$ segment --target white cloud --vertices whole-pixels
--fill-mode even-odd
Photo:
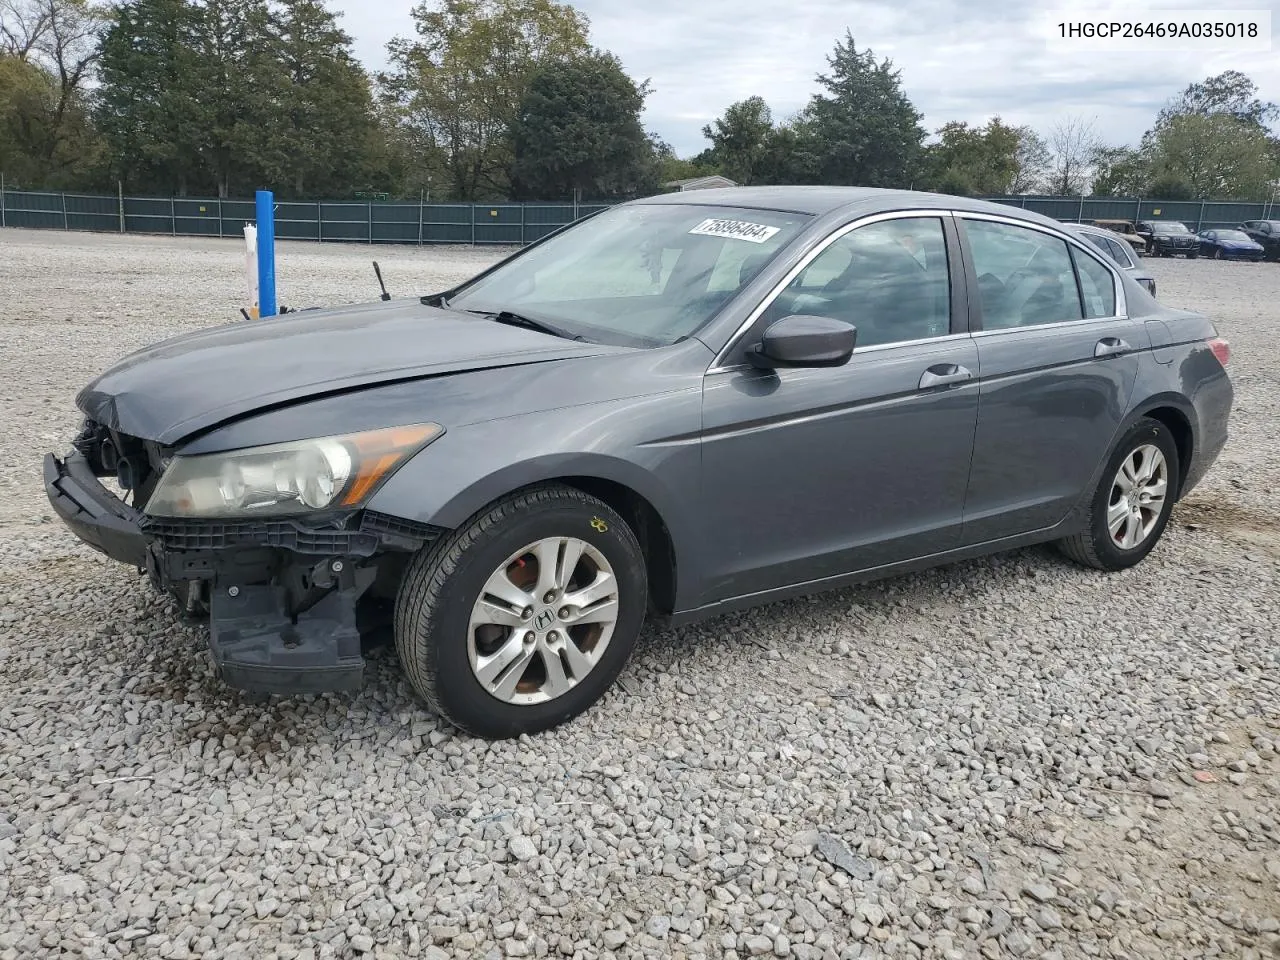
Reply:
[[[1263,99],[1280,101],[1280,55],[1270,52],[1191,51],[1175,53],[1116,53],[1050,48],[1045,34],[1060,18],[1084,16],[1078,6],[1070,15],[1046,3],[1035,10],[984,0],[824,0],[785,3],[769,0],[583,0],[576,5],[591,19],[593,43],[617,54],[635,79],[650,79],[655,89],[647,104],[645,123],[686,156],[706,147],[699,130],[732,102],[756,94],[764,96],[779,119],[799,110],[817,88],[815,75],[826,70],[826,57],[848,27],[859,46],[891,58],[901,71],[903,86],[931,130],[952,119],[979,123],[997,114],[1008,122],[1045,129],[1067,114],[1095,118],[1099,131],[1111,143],[1135,143],[1165,102],[1189,83],[1230,68],[1253,77]],[[413,30],[406,0],[336,0],[346,30],[355,38],[357,55],[373,69],[385,66],[385,42]],[[1113,10],[1128,19],[1140,19],[1159,10],[1203,8],[1203,0],[1104,0],[1090,4],[1089,10]],[[1273,29],[1280,24],[1280,10],[1275,3],[1233,0],[1232,9],[1273,9]]]

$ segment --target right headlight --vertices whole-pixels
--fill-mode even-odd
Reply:
[[[175,457],[164,472],[143,512],[156,517],[209,518],[297,515],[333,508],[355,508],[361,506],[379,484],[407,459],[445,431],[438,423],[425,423],[345,435],[310,439],[211,454]]]

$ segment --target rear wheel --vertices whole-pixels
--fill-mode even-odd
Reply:
[[[556,485],[531,489],[498,502],[442,543],[414,558],[397,599],[395,639],[401,661],[412,685],[435,711],[461,729],[486,738],[505,738],[547,729],[574,717],[596,702],[614,681],[634,649],[647,605],[645,563],[635,535],[623,519],[604,503],[573,488]]]
[[[1177,492],[1179,464],[1176,442],[1167,426],[1153,419],[1143,418],[1127,431],[1115,448],[1092,499],[1086,526],[1080,533],[1058,542],[1060,549],[1069,557],[1082,565],[1109,571],[1124,569],[1141,561],[1155,547],[1167,524]]]

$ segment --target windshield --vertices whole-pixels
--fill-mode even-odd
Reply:
[[[1168,223],[1154,223],[1152,226],[1153,233],[1162,235],[1177,234],[1190,234],[1189,230],[1182,222],[1170,222]]]
[[[1242,242],[1249,242],[1250,238],[1246,234],[1241,231],[1235,230],[1218,230],[1215,234],[1216,239],[1222,240]]]
[[[647,346],[672,343],[695,332],[812,220],[808,215],[753,209],[685,204],[644,204],[612,208],[572,227],[477,280],[448,300],[448,308],[483,313],[507,311],[551,324],[567,334],[592,341]]]

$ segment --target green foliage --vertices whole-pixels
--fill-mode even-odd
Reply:
[[[1021,131],[1004,123],[996,116],[983,127],[972,127],[962,122],[947,123],[938,131],[939,141],[926,149],[926,183],[932,189],[940,192],[972,196],[1010,193],[1020,170],[1019,150],[1022,144]]]
[[[858,51],[849,32],[828,59],[830,73],[817,77],[825,93],[814,95],[795,134],[818,162],[816,170],[808,168],[807,160],[790,171],[799,182],[809,182],[815,178],[825,183],[886,187],[908,187],[918,172],[925,133],[919,122],[921,117],[902,90],[900,73],[888,58],[877,61],[871,50]]]
[[[1260,100],[1257,96],[1257,85],[1247,76],[1239,71],[1229,70],[1188,86],[1163,109],[1157,118],[1155,127],[1157,131],[1179,117],[1192,114],[1204,116],[1228,115],[1246,125],[1264,131],[1270,123],[1280,116],[1280,106],[1272,102]]]
[[[111,148],[114,172],[131,189],[244,195],[259,187],[271,187],[285,195],[344,195],[357,186],[370,186],[391,165],[376,121],[368,78],[350,52],[350,39],[319,0],[281,0],[272,7],[264,0],[133,0],[119,8],[103,42],[97,121]]]
[[[377,156],[378,127],[374,116],[370,80],[350,52],[351,37],[337,26],[336,17],[317,0],[284,0],[272,21],[278,71],[272,71],[277,84],[273,99],[283,107],[282,122],[271,131],[274,136],[268,163],[271,182],[287,186],[294,196],[341,196],[353,185],[365,184],[385,169],[385,160]]]
[[[1163,184],[1174,182],[1184,184],[1192,199],[1231,199],[1254,200],[1268,196],[1273,183],[1280,175],[1271,141],[1256,125],[1229,112],[1208,114],[1190,113],[1171,117],[1157,130],[1151,140],[1149,151],[1153,181]]]
[[[105,21],[103,11],[84,0],[6,0],[0,7],[0,166],[11,180],[33,186],[64,188],[92,184],[101,152],[101,144],[87,112],[85,87],[99,55],[99,38]]]
[[[1141,151],[1125,147],[1101,148],[1094,156],[1095,174],[1092,193],[1097,196],[1114,196],[1129,197],[1147,195],[1174,200],[1183,198],[1162,193],[1154,194],[1150,192],[1150,167],[1147,156]]]
[[[587,19],[572,7],[549,0],[426,0],[413,10],[416,39],[397,38],[388,47],[394,69],[379,78],[396,125],[403,130],[403,136],[439,158],[428,161],[441,165],[450,197],[465,200],[505,197],[512,161],[510,131],[536,68],[590,54]]]
[[[618,198],[656,191],[658,179],[653,147],[639,120],[648,88],[636,85],[626,74],[617,58],[607,53],[597,52],[562,63],[546,63],[533,72],[511,128],[514,157],[511,177],[514,195],[520,199],[560,199],[579,194],[590,199]]]
[[[714,166],[717,172],[741,184],[752,183],[774,130],[771,112],[762,97],[755,96],[730,105],[722,116],[702,129],[702,134],[713,144],[706,159],[707,166]]]

